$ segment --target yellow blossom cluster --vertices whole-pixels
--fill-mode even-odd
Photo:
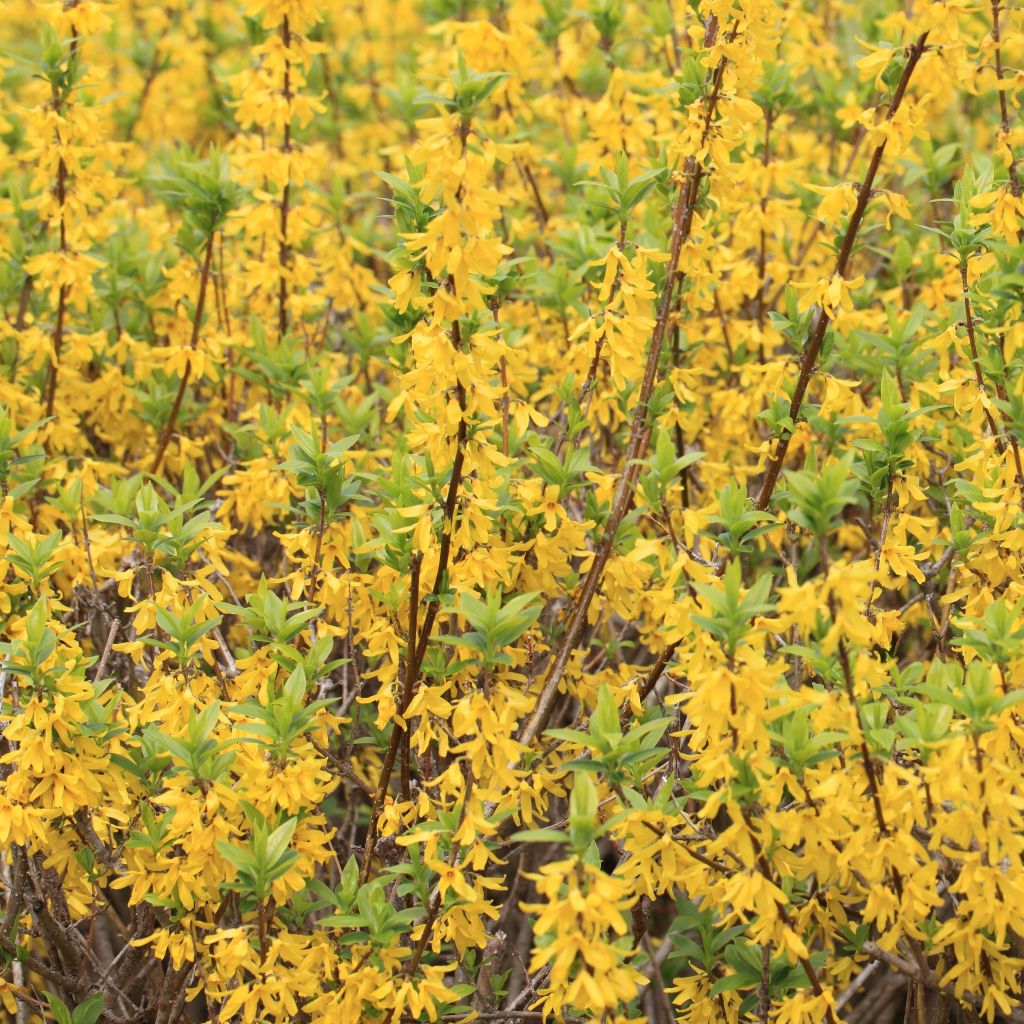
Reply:
[[[0,848],[0,1020],[20,1024],[322,1024],[556,1020],[560,1024],[815,1024],[1024,1020],[1024,323],[1024,8],[1002,0],[395,0],[332,4],[308,0],[8,0],[0,28]]]

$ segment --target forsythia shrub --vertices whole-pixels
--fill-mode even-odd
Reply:
[[[0,1015],[17,1024],[486,1021],[723,1022],[1024,1021],[1024,252],[1023,8],[1000,0],[390,0],[333,4],[304,0],[5,0],[0,36],[0,573]]]

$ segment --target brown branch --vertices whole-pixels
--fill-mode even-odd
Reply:
[[[592,562],[573,607],[568,624],[532,714],[523,727],[518,738],[521,743],[528,745],[543,731],[552,712],[560,683],[573,653],[583,634],[590,605],[599,588],[604,572],[613,550],[616,534],[632,503],[634,487],[640,471],[639,463],[648,442],[651,430],[647,421],[650,400],[657,380],[661,351],[668,325],[682,245],[689,236],[704,171],[691,156],[687,161],[684,180],[674,210],[669,255],[662,294],[637,403],[634,409],[628,442],[610,513]],[[704,137],[708,136],[720,92],[725,63],[724,58],[717,67],[711,92],[706,103]],[[718,27],[711,20],[706,33],[708,43]],[[737,33],[734,26],[731,38]]]
[[[196,306],[193,319],[189,349],[195,350],[198,344],[208,282],[210,275],[215,233],[211,233],[207,241]],[[189,363],[185,368],[169,418],[164,428],[150,471],[154,475],[158,470],[162,462],[181,407],[190,376],[191,365]]]
[[[956,995],[952,988],[943,985],[938,977],[922,966],[896,954],[883,949],[873,942],[866,942],[861,948],[862,952],[876,960],[882,962],[895,971],[935,992],[941,993],[961,1005],[965,1003],[977,1007],[979,1001],[968,993]],[[1003,1018],[1015,1024],[1024,1024],[1024,1007],[1015,1007]]]
[[[417,645],[417,628],[419,597],[420,569],[422,561],[422,555],[418,553],[411,559],[410,574],[408,642],[407,652],[415,652]],[[403,732],[401,778],[403,799],[407,801],[411,798],[410,765],[410,734],[407,722]],[[415,682],[414,674],[415,670],[414,657],[407,653],[403,696],[402,700],[403,714],[409,707],[413,698],[413,690]]]
[[[962,286],[962,294],[965,313],[965,325],[971,353],[971,361],[979,391],[983,400],[987,393],[982,371],[976,337],[972,307],[969,294],[968,269],[965,260],[961,257],[959,261],[959,270]],[[989,429],[994,439],[998,453],[1002,455],[1005,449],[1000,433],[990,410],[982,404]]]
[[[288,225],[290,209],[290,167],[289,178],[284,185],[280,206],[280,219],[279,265],[278,323],[279,333],[282,337],[288,329],[288,288],[287,275],[291,262],[291,250],[288,240]],[[291,133],[290,110],[292,95],[291,91],[290,64],[288,53],[291,43],[291,34],[289,20],[286,15],[282,20],[281,35],[285,53],[283,94],[288,111],[288,116],[285,122],[282,151],[287,155],[291,152]]]
[[[1016,167],[1016,163],[1009,141],[1010,128],[1008,107],[1005,92],[1002,86],[1004,78],[999,17],[1000,13],[1000,0],[991,0],[992,18],[992,34],[994,50],[996,79],[1001,118],[1001,126],[1007,147],[1010,151],[1010,160],[1008,171],[1012,195],[1018,199],[1021,195],[1021,186]]]
[[[763,329],[766,311],[765,297],[767,257],[767,241],[768,237],[764,222],[766,214],[768,200],[767,193],[760,200],[761,221],[758,256],[758,278],[759,284],[756,296],[756,316],[758,327]],[[771,106],[765,112],[765,130],[762,154],[762,165],[764,176],[768,179],[768,169],[771,159],[771,130],[773,122],[773,112]],[[765,180],[766,190],[769,182]]]
[[[845,277],[852,251],[872,193],[873,186],[886,146],[884,139],[873,152],[867,170],[859,188],[857,202],[849,222],[836,263],[833,276]],[[804,397],[817,360],[830,318],[823,308],[819,308],[814,318],[801,360],[798,380],[792,396],[789,413],[790,419],[795,423],[800,413]],[[788,432],[779,437],[774,452],[769,458],[764,479],[754,507],[763,512],[769,504],[785,460],[792,434]],[[924,51],[928,33],[924,32],[911,48],[901,77],[888,108],[886,120],[891,121],[902,102],[911,77]]]
[[[464,463],[467,434],[465,388],[461,382],[456,383],[457,400],[461,413],[456,439],[456,450],[445,503],[438,563],[431,592],[431,600],[424,615],[415,646],[409,644],[406,657],[412,661],[407,665],[406,690],[414,695],[430,635],[440,606],[440,597],[449,565],[455,524],[455,516]],[[372,855],[378,831],[378,820],[383,807],[404,730],[395,722],[381,769],[368,824],[360,875],[361,884],[368,880]],[[461,329],[457,318],[452,325],[452,345],[458,350],[462,349]]]

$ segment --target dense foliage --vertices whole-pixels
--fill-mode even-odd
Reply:
[[[1000,0],[384,0],[336,4],[302,0],[5,0],[0,34],[0,574],[0,1012],[19,1023],[508,1021],[778,1022],[1024,1020],[1024,577],[1024,251],[1020,237],[1024,14]]]

